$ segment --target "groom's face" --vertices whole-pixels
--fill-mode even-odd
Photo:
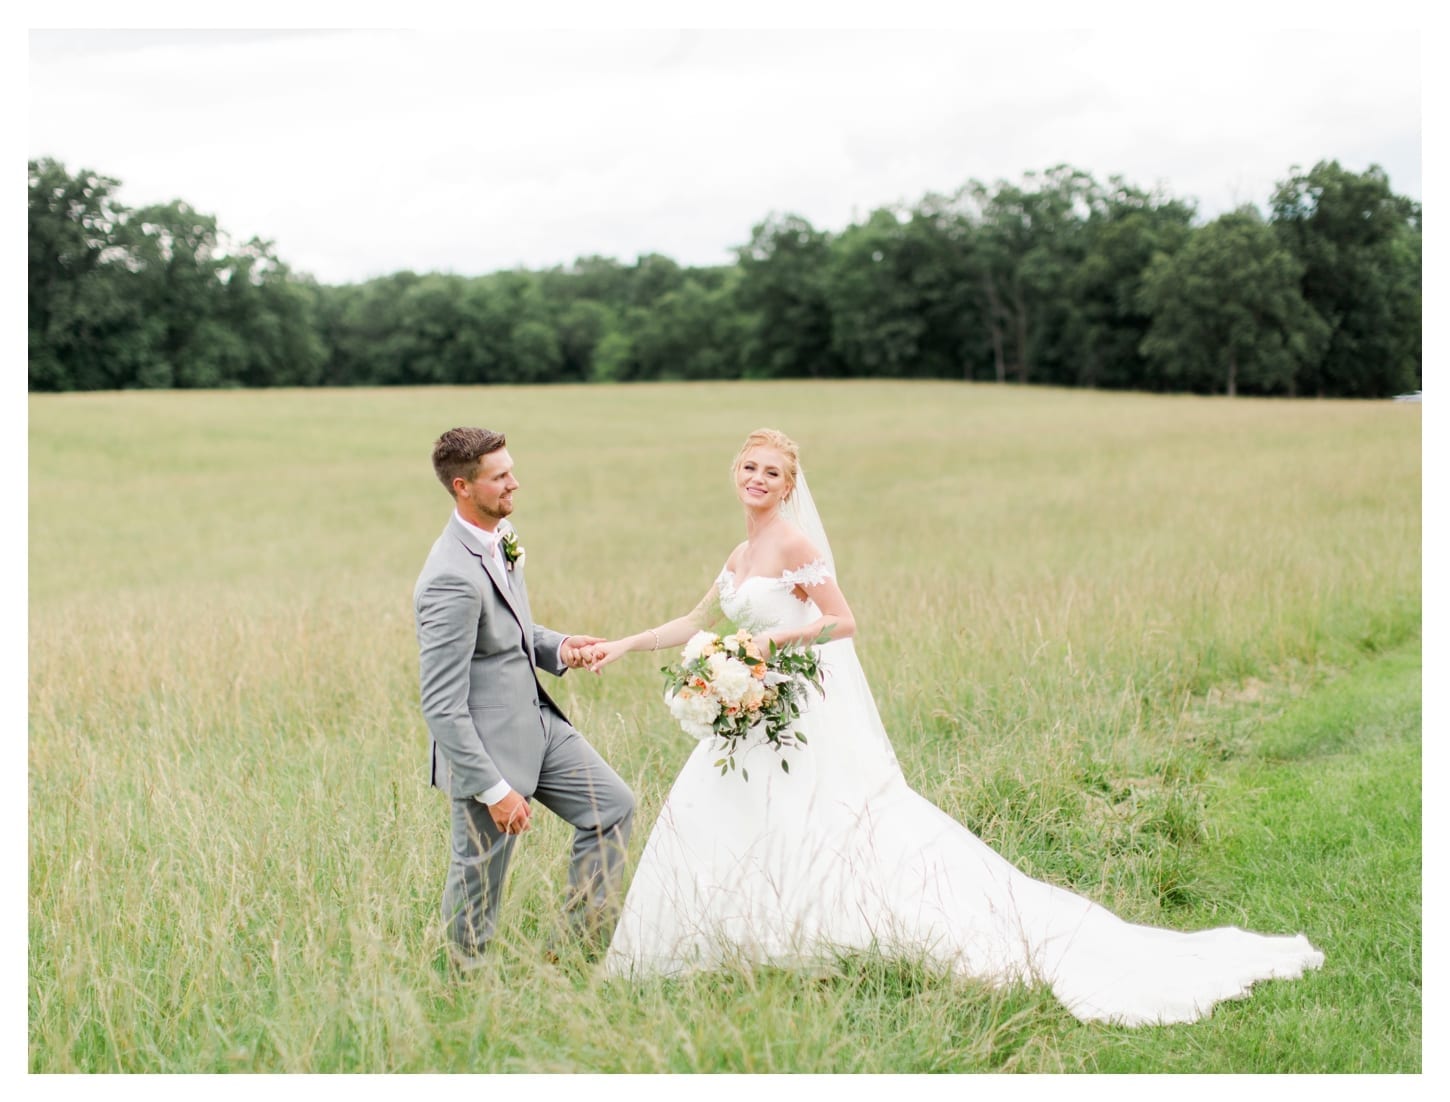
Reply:
[[[460,479],[454,481],[460,514],[473,523],[491,529],[498,520],[508,516],[513,510],[513,493],[520,486],[513,474],[513,461],[505,447],[482,456],[476,477],[470,483]]]

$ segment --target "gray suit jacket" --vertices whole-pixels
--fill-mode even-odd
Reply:
[[[563,675],[558,653],[564,635],[532,624],[522,561],[509,573],[507,585],[497,564],[471,540],[455,514],[433,546],[415,586],[414,603],[420,654],[421,704],[431,739],[430,783],[458,799],[480,794],[502,779],[522,795],[531,796],[537,783],[545,746],[546,708],[563,715],[537,682],[536,668]]]

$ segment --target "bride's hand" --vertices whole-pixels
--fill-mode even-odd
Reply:
[[[587,668],[592,672],[598,673],[607,665],[621,657],[629,651],[624,640],[613,640],[595,644],[591,649],[591,653]]]

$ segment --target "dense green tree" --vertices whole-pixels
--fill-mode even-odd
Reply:
[[[233,242],[219,228],[215,219],[177,201],[129,210],[114,200],[115,181],[85,170],[73,177],[52,160],[30,162],[29,247],[30,376],[32,389],[305,385],[319,380],[325,355],[313,313],[316,297],[299,286],[265,241]]]
[[[610,331],[603,336],[596,349],[591,372],[591,380],[598,382],[617,382],[634,378],[634,351],[631,339],[622,331]]]
[[[790,214],[772,217],[754,227],[749,244],[736,250],[741,274],[734,299],[745,315],[744,377],[753,378],[828,376],[837,372],[831,353],[833,320],[829,300],[830,235],[815,230],[805,218]]]
[[[648,254],[638,257],[635,265],[629,272],[629,305],[644,308],[652,306],[667,294],[680,289],[687,278],[685,270],[670,258],[657,254]]]
[[[537,318],[525,318],[513,326],[511,333],[512,381],[519,383],[538,383],[558,380],[563,359],[557,334],[554,327]]]
[[[1377,165],[1358,175],[1331,161],[1318,163],[1307,173],[1298,172],[1276,187],[1271,204],[1273,221],[1282,241],[1304,266],[1303,296],[1328,327],[1328,342],[1322,359],[1303,366],[1296,382],[1300,393],[1376,397],[1419,386],[1421,312],[1420,204],[1392,193],[1385,173]]]
[[[1137,189],[1114,176],[1107,187],[1095,196],[1083,232],[1082,257],[1068,277],[1065,294],[1072,305],[1065,334],[1075,386],[1122,387],[1142,386],[1150,374],[1140,348],[1151,321],[1142,304],[1142,277],[1155,254],[1174,255],[1190,238],[1194,211],[1193,205]]]
[[[746,334],[732,302],[734,288],[726,283],[710,290],[692,275],[676,290],[664,294],[651,309],[632,312],[631,344],[636,378],[681,380],[739,378]]]
[[[246,355],[241,336],[220,322],[223,290],[218,254],[218,231],[215,218],[196,211],[180,200],[134,210],[123,222],[116,239],[127,254],[126,263],[142,312],[151,324],[144,340],[151,365],[143,385],[203,388],[240,385]]]
[[[1246,207],[1222,216],[1196,232],[1176,255],[1158,254],[1150,265],[1143,283],[1142,305],[1153,317],[1142,351],[1166,388],[1235,394],[1242,390],[1262,394],[1289,393],[1300,369],[1321,355],[1328,336],[1327,326],[1305,302],[1299,290],[1303,269],[1254,207]]]
[[[930,194],[910,208],[886,208],[872,212],[864,222],[848,226],[831,242],[830,295],[834,359],[848,375],[885,375],[974,379],[994,377],[982,286],[982,265],[974,207],[965,190],[952,197]]]
[[[394,306],[399,323],[388,348],[395,361],[391,366],[409,384],[452,383],[466,381],[474,366],[470,343],[471,331],[465,319],[464,302],[469,280],[452,274],[428,273],[409,285]]]
[[[975,235],[979,294],[993,352],[996,378],[1003,381],[1010,375],[1020,382],[1068,382],[1075,373],[1068,334],[1073,323],[1068,284],[1086,251],[1084,225],[1097,189],[1090,175],[1061,164],[1040,175],[1028,171],[1022,187],[999,180],[994,189],[974,180],[963,190],[976,202]]]
[[[522,268],[496,273],[482,280],[489,289],[488,327],[495,333],[507,334],[500,343],[501,377],[495,380],[521,384],[554,381],[562,370],[563,356],[557,333],[557,323],[543,292],[541,281],[533,274]]]
[[[266,242],[256,239],[241,244],[228,240],[215,219],[177,201],[131,211],[116,236],[133,287],[130,293],[139,300],[145,323],[137,339],[147,364],[137,372],[140,385],[204,388],[232,386],[309,385],[319,378],[324,355],[312,311],[313,298],[300,288]]]
[[[917,278],[922,290],[919,304],[927,325],[922,339],[923,357],[919,374],[943,378],[993,379],[996,375],[982,289],[982,257],[969,206],[961,193],[953,197],[929,194],[912,209],[908,231],[921,242],[919,251],[930,258]]]
[[[885,208],[874,211],[865,222],[848,228],[831,244],[828,286],[834,358],[847,376],[877,376],[898,377],[909,373],[921,357],[920,343],[927,327],[912,284],[912,261],[901,223],[894,211]]]
[[[902,377],[970,377],[970,334],[977,319],[971,271],[951,212],[926,200],[913,211],[876,210],[864,223],[847,228],[832,242],[829,287],[834,358],[846,375]]]
[[[243,264],[228,283],[228,315],[236,320],[233,324],[248,335],[248,371],[242,382],[248,386],[316,386],[322,382],[327,353],[318,324],[316,284],[294,278],[287,267],[271,256],[269,243],[265,256]]]
[[[517,272],[498,272],[491,275],[464,280],[461,299],[462,321],[457,339],[459,350],[459,372],[452,382],[464,384],[488,384],[513,382],[513,325],[527,318],[518,314],[518,308],[528,295],[521,283],[526,277]]]
[[[1393,193],[1379,168],[1357,175],[1327,161],[1278,185],[1270,224],[1250,208],[1196,227],[1192,206],[1111,178],[1106,187],[1066,164],[991,187],[973,180],[950,196],[928,195],[915,205],[878,210],[836,234],[818,231],[798,215],[774,215],[757,225],[733,264],[689,269],[658,253],[628,263],[594,255],[538,273],[520,269],[475,276],[404,271],[360,284],[326,287],[292,273],[267,241],[236,242],[210,217],[179,201],[130,210],[116,200],[117,181],[87,170],[73,176],[53,160],[29,162],[29,379],[32,390],[167,387],[470,384],[830,376],[944,377],[1068,385],[1373,396],[1413,388],[1421,377],[1421,207]]]
[[[617,318],[608,305],[588,299],[578,299],[568,303],[559,315],[558,326],[558,338],[561,361],[560,380],[565,381],[587,381],[593,377],[596,352],[603,339],[617,327]]]
[[[370,301],[380,280],[373,280],[366,283],[320,287],[317,297],[316,312],[321,338],[329,353],[323,369],[323,381],[328,385],[370,385],[375,382],[371,354],[370,329],[377,322],[369,309]],[[405,273],[395,273],[389,280],[395,280]]]
[[[141,324],[138,305],[125,294],[125,273],[111,239],[125,211],[113,197],[118,181],[84,168],[72,177],[60,164],[48,158],[28,162],[28,305],[29,387],[36,390],[98,389],[122,385],[134,372],[115,348]]]
[[[630,302],[631,270],[615,259],[597,256],[578,257],[568,268],[555,267],[540,273],[541,291],[548,300],[562,308],[576,301],[588,301],[603,305],[617,312],[622,311]]]
[[[576,259],[570,270],[571,279],[578,297],[603,303],[617,310],[623,310],[630,302],[631,273],[627,267],[615,259],[595,256]]]
[[[403,303],[417,301],[425,296],[410,296],[409,291],[423,279],[415,273],[405,270],[366,283],[329,289],[322,309],[330,334],[330,357],[325,375],[335,382],[356,385],[396,385],[406,381],[412,369],[415,340],[411,324],[407,323],[400,309]]]

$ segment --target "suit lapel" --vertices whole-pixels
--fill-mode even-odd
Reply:
[[[513,567],[508,578],[503,578],[503,595],[518,618],[523,630],[525,645],[531,664],[536,664],[533,643],[533,624],[524,577],[523,564],[521,559]],[[502,577],[496,560],[490,560],[490,564],[494,569],[493,577]],[[513,531],[512,525],[505,521],[509,531]]]
[[[533,663],[531,622],[526,609],[521,608],[512,590],[503,577],[496,561],[493,557],[484,553],[465,532],[459,530],[456,534],[466,551],[477,560],[491,582],[495,590],[518,622],[523,632],[526,650]],[[459,524],[456,519],[449,522],[455,526]]]

